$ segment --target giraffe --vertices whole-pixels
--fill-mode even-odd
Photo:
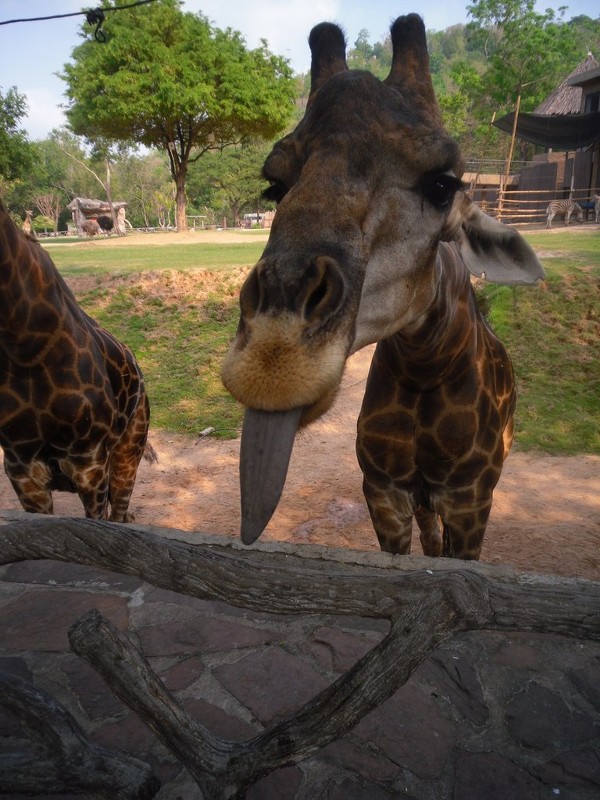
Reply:
[[[28,209],[26,212],[26,217],[22,224],[22,229],[25,233],[29,235],[33,235],[33,228],[31,222],[33,211]]]
[[[221,367],[223,384],[245,407],[240,454],[241,540],[248,545],[259,537],[279,502],[296,431],[324,413],[334,401],[348,356],[369,344],[377,343],[358,423],[357,449],[366,499],[381,548],[398,553],[409,553],[411,518],[418,522],[424,554],[478,559],[495,486],[511,442],[515,393],[512,369],[506,351],[483,320],[474,297],[469,273],[501,283],[528,284],[543,278],[544,271],[531,248],[517,232],[485,215],[466,195],[461,180],[463,165],[457,146],[444,130],[429,73],[424,24],[416,13],[397,19],[391,27],[393,58],[390,74],[384,81],[346,66],[344,33],[334,24],[322,23],[311,31],[311,88],[305,115],[293,132],[276,144],[265,162],[266,195],[279,203],[265,251],[241,288],[239,328]]]
[[[131,351],[84,312],[41,245],[18,228],[0,202],[0,444],[4,452],[4,468],[25,512],[53,514],[52,490],[77,492],[88,518],[127,522],[133,519],[128,509],[139,463],[143,454],[152,462],[157,457],[147,439],[149,407],[142,374]]]

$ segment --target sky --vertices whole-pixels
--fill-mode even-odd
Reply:
[[[410,5],[398,0],[184,0],[184,11],[201,12],[217,28],[232,28],[242,33],[249,48],[258,47],[262,38],[266,39],[272,52],[288,58],[295,72],[307,72],[311,64],[307,40],[311,27],[322,21],[337,22],[344,29],[349,46],[353,46],[361,30],[368,30],[370,42],[381,41],[388,32],[390,24],[397,16],[414,10],[423,17],[427,30],[442,30],[454,24],[466,23],[469,0],[421,0]],[[24,22],[0,25],[0,88],[4,94],[12,86],[26,96],[29,109],[28,116],[22,120],[22,126],[32,140],[42,139],[65,121],[60,105],[65,103],[64,84],[56,75],[70,59],[72,51],[81,41],[80,32],[84,17],[79,15],[50,21]],[[0,0],[0,23],[8,20],[73,13],[95,7],[93,3],[82,0]],[[567,5],[566,19],[582,14],[592,15],[590,0],[538,0],[538,11]]]

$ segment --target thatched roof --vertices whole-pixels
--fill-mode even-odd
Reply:
[[[556,115],[579,114],[581,110],[582,90],[581,86],[574,86],[569,84],[569,80],[576,76],[588,71],[592,70],[598,67],[598,62],[590,52],[588,55],[542,103],[536,107],[533,113],[537,115]]]
[[[545,115],[524,113],[519,115],[517,123],[517,135],[525,140],[544,147],[560,150],[572,150],[586,147],[600,140],[600,112],[590,112],[585,114]],[[493,123],[495,126],[510,134],[514,126],[515,112],[511,112]]]

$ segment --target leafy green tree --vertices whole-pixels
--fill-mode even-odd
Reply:
[[[70,131],[65,126],[53,130],[47,139],[36,143],[36,165],[32,175],[36,192],[55,191],[61,194],[65,207],[75,197],[94,197],[97,191],[97,182],[93,176],[86,167],[89,156],[81,145],[81,141]]]
[[[472,21],[467,26],[467,55],[479,73],[479,79],[467,87],[471,99],[470,126],[474,154],[498,158],[504,148],[508,149],[508,139],[489,124],[493,115],[498,117],[515,109],[518,101],[522,111],[532,111],[585,58],[591,43],[600,41],[600,20],[594,21],[584,16],[567,22],[562,19],[567,8],[560,8],[557,16],[552,10],[536,13],[534,0],[478,0],[467,8]],[[520,158],[530,158],[533,146],[525,142],[519,142]],[[460,138],[465,151],[465,137]],[[485,61],[478,61],[478,53]]]
[[[361,29],[355,42],[354,47],[348,51],[347,59],[348,65],[351,69],[358,69],[367,70],[375,74],[378,78],[383,79],[388,75],[391,67],[392,53],[391,39],[389,35],[385,38],[383,42],[378,42],[372,45],[368,42],[369,32],[365,29]]]
[[[446,127],[451,136],[460,141],[463,145],[467,144],[466,136],[473,131],[474,107],[474,99],[479,92],[481,77],[477,70],[466,60],[456,60],[447,71],[447,90],[439,94],[439,102]],[[471,151],[473,144],[471,135],[469,145],[464,148]]]
[[[101,196],[100,185],[104,186],[106,182],[101,176],[106,169],[105,162],[95,152],[89,153],[83,150],[77,137],[65,128],[58,128],[53,131],[47,139],[32,144],[35,155],[30,172],[19,188],[20,205],[29,208],[37,208],[42,216],[53,220],[53,226],[55,230],[70,219],[70,213],[65,209],[74,197],[94,197]],[[47,220],[43,226],[48,227]]]
[[[182,12],[179,0],[161,0],[152,4],[108,13],[104,25],[107,41],[103,45],[89,38],[74,50],[71,63],[65,65],[63,76],[70,101],[67,116],[73,132],[92,140],[100,136],[115,142],[136,143],[165,150],[169,159],[171,176],[175,184],[178,230],[186,230],[186,181],[189,165],[208,151],[256,137],[272,138],[284,128],[293,105],[294,89],[291,70],[286,60],[270,53],[265,42],[257,49],[248,50],[240,33],[229,29],[223,31],[212,27],[204,16]]]
[[[600,59],[600,18],[593,19],[585,15],[580,15],[573,18],[567,23],[573,30],[576,38],[587,51],[595,55],[597,59]]]
[[[20,94],[15,87],[11,87],[4,93],[0,90],[0,190],[8,202],[7,195],[13,191],[21,179],[28,175],[33,163],[33,149],[24,130],[19,127],[22,119],[26,115],[27,109],[25,96]]]
[[[144,227],[165,226],[171,224],[173,218],[174,206],[173,186],[166,157],[163,153],[154,150],[144,154],[132,153],[125,154],[114,167],[113,193],[116,198],[127,201],[127,218],[134,227]]]
[[[208,200],[215,208],[219,207],[226,211],[234,226],[238,225],[243,213],[253,213],[271,205],[262,199],[262,194],[267,186],[261,175],[261,168],[270,146],[255,142],[249,142],[234,148],[229,148],[219,153],[211,154],[200,177],[202,182],[190,180],[190,195],[193,186],[199,191],[194,204],[199,207]],[[207,188],[213,192],[207,192]]]
[[[550,8],[541,14],[534,11],[534,0],[480,0],[468,8],[469,14],[480,27],[494,32],[495,44],[489,56],[487,69],[483,83],[484,95],[482,105],[489,104],[500,113],[511,110],[521,95],[521,108],[526,111],[536,106],[586,55],[585,47],[576,39],[573,27],[556,18],[555,14]],[[567,9],[561,8],[561,15]]]

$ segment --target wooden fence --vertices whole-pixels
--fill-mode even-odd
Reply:
[[[515,189],[504,192],[500,192],[494,207],[488,207],[487,212],[504,222],[521,224],[546,222],[546,210],[551,201],[571,199],[581,206],[583,213],[583,222],[594,222],[594,195],[585,190],[574,190],[570,192],[561,192],[554,190],[528,190]],[[565,224],[562,215],[557,215],[553,224]]]
[[[467,172],[465,178],[470,196],[489,214],[505,222],[516,224],[545,224],[548,204],[554,200],[572,199],[583,207],[585,222],[594,222],[594,193],[600,193],[600,187],[590,188],[590,177],[593,171],[592,151],[578,151],[574,153],[562,153],[546,154],[546,160],[535,160],[531,162],[512,162],[509,171],[505,162],[495,161],[467,162]],[[558,218],[555,224],[562,224],[562,219]]]

